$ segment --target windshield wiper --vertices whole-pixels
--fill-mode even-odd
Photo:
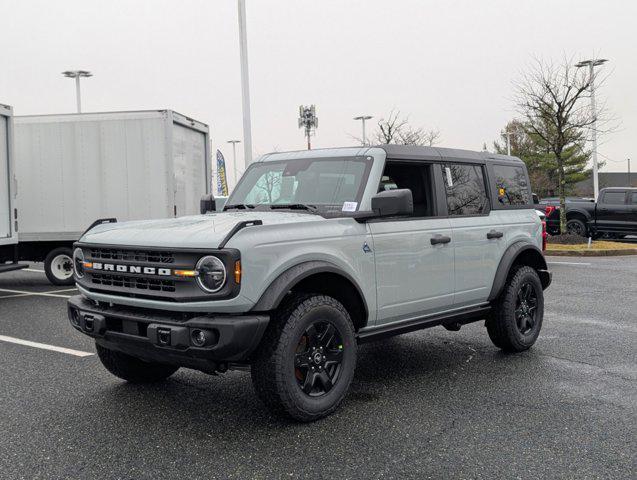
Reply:
[[[250,209],[254,209],[256,205],[250,204],[234,204],[230,205],[225,205],[223,210],[236,209],[243,209],[245,210]]]
[[[315,205],[296,203],[298,204],[280,204],[268,205],[272,209],[281,209],[302,210],[306,210],[312,213],[318,213],[318,209]]]

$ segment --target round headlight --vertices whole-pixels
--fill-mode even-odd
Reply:
[[[196,268],[199,273],[197,277],[197,283],[199,284],[200,288],[209,293],[216,293],[223,287],[226,281],[226,269],[222,261],[218,258],[214,256],[202,257],[197,263]]]
[[[83,252],[81,248],[76,248],[73,253],[73,261],[74,269],[75,273],[78,278],[84,278],[84,256]]]

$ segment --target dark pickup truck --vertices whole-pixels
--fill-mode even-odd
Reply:
[[[584,200],[579,201],[575,200],[566,202],[567,232],[583,236],[591,236],[595,238],[605,236],[612,238],[622,238],[628,235],[637,235],[637,188],[628,188],[615,187],[602,189],[597,203]],[[560,233],[559,205],[547,205],[545,208],[547,228],[548,232],[552,234]]]

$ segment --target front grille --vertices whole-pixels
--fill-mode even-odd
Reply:
[[[175,262],[175,257],[173,252],[165,251],[154,251],[132,250],[117,249],[97,248],[92,248],[90,251],[91,258],[95,260],[112,260],[129,261],[149,263],[171,264]]]
[[[96,273],[92,273],[91,278],[92,283],[96,285],[135,289],[142,290],[168,292],[175,292],[175,281],[160,279],[135,276],[126,276],[106,274]]]

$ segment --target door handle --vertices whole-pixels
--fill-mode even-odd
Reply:
[[[451,243],[451,239],[449,236],[445,236],[437,234],[430,239],[431,245]]]
[[[502,238],[503,236],[503,232],[498,231],[494,230],[490,230],[486,235],[488,240],[489,239],[493,239]]]

